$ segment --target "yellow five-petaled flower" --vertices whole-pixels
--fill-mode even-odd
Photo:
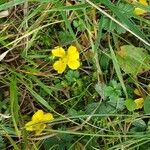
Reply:
[[[140,8],[136,8],[135,7],[134,12],[136,15],[141,15],[145,13],[146,13],[146,11]],[[147,0],[139,0],[139,3],[145,6],[148,6]]]
[[[137,96],[141,97],[141,98],[138,98],[134,100],[134,101],[136,105],[136,109],[142,109],[144,105],[144,98],[142,98],[142,96],[142,92],[138,89],[137,88],[134,90],[134,94]]]
[[[139,99],[135,99],[134,101],[136,105],[136,109],[140,109],[143,108],[144,104],[144,99],[142,98],[137,98]]]
[[[25,127],[27,131],[35,131],[35,134],[38,135],[46,128],[46,124],[45,123],[49,121],[52,121],[54,119],[52,114],[50,113],[45,113],[41,110],[39,110],[32,116],[32,120],[25,124]]]
[[[79,56],[79,52],[78,52],[76,47],[74,46],[70,46],[67,51],[67,52],[61,47],[57,47],[52,50],[52,55],[56,57],[59,57],[59,61],[58,59],[53,65],[54,70],[55,70],[60,74],[62,74],[65,70],[67,66],[68,65],[70,69],[74,70],[79,68],[80,66]]]

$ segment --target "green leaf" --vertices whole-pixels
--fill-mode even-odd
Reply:
[[[147,126],[145,122],[146,121],[144,121],[140,118],[136,120],[131,124],[135,127],[136,127],[136,131],[138,132],[143,131],[145,130]]]
[[[10,79],[10,100],[11,114],[13,122],[14,127],[17,135],[20,136],[20,132],[18,127],[19,121],[19,112],[18,97],[17,84],[17,80],[15,76],[12,76]]]
[[[124,71],[125,73],[130,74],[134,76],[135,76],[139,73],[141,73],[146,70],[149,70],[150,68],[149,61],[150,63],[150,56],[145,49],[137,47],[130,45],[125,45],[119,48],[121,49],[121,50],[117,52],[117,59],[121,67]]]
[[[104,91],[105,96],[108,97],[114,95],[115,95],[115,89],[113,87],[109,86],[105,86]]]
[[[27,1],[25,0],[13,0],[6,3],[2,3],[4,4],[0,5],[0,11],[3,10],[5,10],[9,8],[23,3]]]
[[[2,136],[0,136],[0,149],[6,149],[6,145]]]
[[[106,114],[113,113],[115,111],[115,107],[114,107],[108,103],[101,102],[103,103],[99,104],[99,102],[95,102],[95,103],[88,104],[86,107],[86,113],[89,114],[90,114],[94,111],[95,111],[96,108],[96,112],[94,113],[101,114]]]
[[[81,20],[77,21],[79,20],[75,20],[73,21],[73,25],[77,30],[77,31],[81,32],[85,30],[83,22]]]
[[[136,108],[136,102],[135,104],[134,100],[130,99],[126,99],[125,104],[125,105],[129,111],[134,111]]]
[[[104,98],[104,86],[102,86],[99,82],[95,85],[95,89],[98,94]]]
[[[144,101],[144,111],[146,114],[150,114],[150,96],[147,96]]]
[[[130,4],[123,3],[119,3],[118,7],[120,11],[124,14],[124,13],[128,14],[126,13],[132,14],[133,10],[134,12],[134,7]]]
[[[109,0],[101,0],[101,4],[102,3],[108,7],[114,14],[118,18],[121,23],[122,21],[124,25],[128,27],[128,29],[131,29],[132,31],[133,32],[144,40],[148,38],[143,34],[142,30],[141,32],[138,26],[130,20],[130,16],[123,13],[118,8],[118,6],[116,6]]]
[[[122,87],[123,91],[126,96],[127,98],[128,96],[128,95],[124,82],[121,71],[117,58],[113,49],[112,48],[112,47],[109,43],[109,46],[111,54],[112,61],[116,72],[118,78]]]
[[[125,103],[125,102],[123,98],[120,98],[117,102],[116,109],[120,111],[124,111],[122,110],[126,107],[124,105]]]
[[[110,60],[111,60],[109,56],[108,58],[109,54],[110,53],[106,52],[108,54],[102,53],[101,53],[100,58],[99,62],[100,60],[100,65],[102,69],[103,70],[107,72],[109,65]]]
[[[110,32],[113,32],[114,30],[118,33],[121,34],[126,32],[127,31],[114,22],[111,22],[113,21],[108,18],[104,17],[102,27],[106,30]]]
[[[61,32],[63,31],[59,32],[59,38],[61,45],[64,45],[72,42],[73,40],[73,39],[70,33],[65,31],[66,32]]]
[[[6,0],[1,0],[0,3],[1,6],[3,4],[6,3]]]
[[[105,86],[104,89],[104,93],[105,97],[108,97],[109,98],[111,102],[116,103],[117,103],[118,99],[120,99],[121,94],[122,96],[121,87],[119,83],[118,83],[114,80],[113,79],[110,83],[110,86]]]
[[[69,70],[65,76],[68,82],[73,83],[71,82],[76,82],[79,77],[80,76],[78,71]]]

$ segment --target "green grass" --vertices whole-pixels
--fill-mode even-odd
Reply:
[[[149,50],[150,46],[149,39],[150,32],[149,28],[150,24],[150,20],[146,18],[146,14],[140,16],[134,15],[134,8],[138,6],[143,9],[149,11],[149,8],[139,4],[134,4],[124,0],[113,1],[109,0],[80,0],[76,1],[50,0],[8,0],[2,0],[0,3],[0,11],[9,10],[9,15],[0,19],[0,117],[0,149],[5,150],[9,149],[20,150],[87,150],[149,150],[150,146],[150,127],[149,116],[150,110],[145,106],[140,109],[134,109],[131,111],[132,104],[125,104],[126,100],[130,99],[134,101],[135,99],[143,97],[145,105],[148,104],[150,89],[146,88],[150,82],[149,72],[150,68],[150,59]],[[63,74],[57,74],[53,67],[54,62],[56,61],[51,52],[54,47],[60,46],[66,49],[71,45],[76,46],[80,54],[80,60],[81,66],[76,70],[72,70],[68,67]],[[41,134],[37,136],[32,132],[26,131],[25,124],[30,121],[33,115],[39,108],[47,113],[52,113],[55,120],[44,122],[46,127]],[[142,96],[137,96],[134,92],[135,87],[142,91]],[[129,46],[128,49],[124,49],[124,45],[133,45],[134,47]]]

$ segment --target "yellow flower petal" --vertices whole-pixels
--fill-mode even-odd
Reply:
[[[54,70],[55,70],[60,74],[62,74],[66,68],[67,63],[66,62],[66,58],[62,59],[60,59],[53,64],[53,66]]]
[[[46,125],[44,124],[40,124],[42,125],[39,125],[37,130],[35,132],[36,135],[40,135],[40,134],[46,127]]]
[[[136,8],[135,7],[134,12],[136,15],[141,15],[147,12],[147,11],[144,10],[140,8]],[[139,4],[140,3],[145,6],[148,6],[147,0],[139,0]]]
[[[76,47],[74,46],[70,46],[68,49],[67,54],[68,58],[68,62],[70,60],[75,60],[79,59],[79,52],[78,52]]]
[[[67,62],[69,63],[68,64],[69,68],[72,68],[70,69],[74,70],[80,67],[80,62],[77,60],[73,60],[75,61],[72,60]]]
[[[46,122],[46,121],[50,121],[54,119],[52,114],[51,113],[48,113],[44,114],[44,115],[42,120]]]
[[[55,70],[60,74],[61,74],[65,71],[67,64],[72,70],[73,68],[73,70],[78,68],[80,66],[79,57],[79,52],[78,52],[76,47],[74,46],[70,46],[67,51],[67,54],[65,51],[62,47],[58,47],[53,50],[52,51],[53,56],[62,57],[57,61],[53,64],[54,71]]]
[[[146,13],[146,11],[140,8],[135,8],[134,13],[137,15],[142,15],[142,14]]]
[[[42,120],[38,122],[31,121],[25,124],[25,127],[27,131],[36,131],[41,129],[41,125],[42,126],[45,124],[40,122],[42,122]]]
[[[34,122],[32,121],[30,121],[26,123],[25,126],[26,130],[29,131],[34,131],[35,129],[33,126]]]
[[[139,98],[133,101],[136,103],[136,109],[141,109],[144,105],[144,99],[143,98]]]
[[[42,110],[38,110],[32,117],[32,121],[36,122],[40,121],[43,117],[44,113]]]
[[[25,124],[25,127],[27,131],[35,131],[35,134],[38,135],[43,131],[43,129],[47,128],[46,127],[46,124],[43,122],[49,121],[54,119],[52,114],[51,113],[47,113],[43,114],[45,113],[41,110],[39,110],[32,116],[32,120]]]
[[[66,52],[65,51],[62,47],[57,47],[52,50],[52,55],[56,57],[62,57],[60,58],[64,57]]]
[[[140,3],[146,6],[148,6],[147,0],[139,0]]]
[[[68,58],[67,64],[69,67],[70,68],[74,70],[78,68],[79,68],[80,64],[79,59],[79,52],[78,52],[76,47],[75,46],[71,46],[68,48],[67,55],[67,60]]]

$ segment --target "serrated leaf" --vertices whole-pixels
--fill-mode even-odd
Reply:
[[[109,85],[111,86],[105,86],[104,89],[104,96],[109,98],[110,101],[116,104],[118,100],[119,98],[120,100],[120,97],[122,94],[120,86],[120,84],[119,84],[114,80],[112,80]]]
[[[105,86],[104,91],[104,95],[107,97],[114,95],[116,95],[115,90],[113,87],[109,86]]]
[[[136,102],[135,104],[134,100],[130,99],[126,99],[125,104],[125,105],[129,111],[134,111],[136,108]]]
[[[88,104],[86,107],[86,113],[89,114],[91,114],[96,108],[96,112],[94,113],[101,114],[106,114],[113,113],[115,109],[115,107],[114,107],[108,103],[106,103],[102,102],[99,106],[99,102],[95,102],[95,103]]]
[[[125,108],[124,103],[125,105],[125,102],[123,98],[120,98],[117,102],[117,104],[116,109],[121,111]]]
[[[147,127],[146,123],[145,122],[145,121],[140,118],[138,119],[137,119],[132,123],[133,127],[131,129],[132,132],[140,132],[145,131],[145,130]]]
[[[147,96],[144,101],[144,111],[146,114],[150,114],[150,96]]]
[[[117,58],[119,63],[121,67],[124,71],[125,73],[130,74],[134,76],[135,76],[139,73],[143,73],[142,72],[150,69],[150,63],[149,65],[150,60],[150,56],[145,49],[137,47],[130,45],[125,45],[121,47],[120,46],[120,51],[117,52]]]
[[[78,71],[69,70],[65,76],[66,78],[69,82],[73,82],[77,81],[77,80],[79,77],[80,76]]]
[[[59,32],[59,38],[61,45],[64,45],[66,42],[67,44],[72,42],[73,40],[73,39],[70,33],[68,32],[61,32],[63,31]]]
[[[98,94],[102,97],[103,97],[103,100],[105,98],[104,91],[104,87],[99,83],[98,82],[95,86],[95,89]]]

